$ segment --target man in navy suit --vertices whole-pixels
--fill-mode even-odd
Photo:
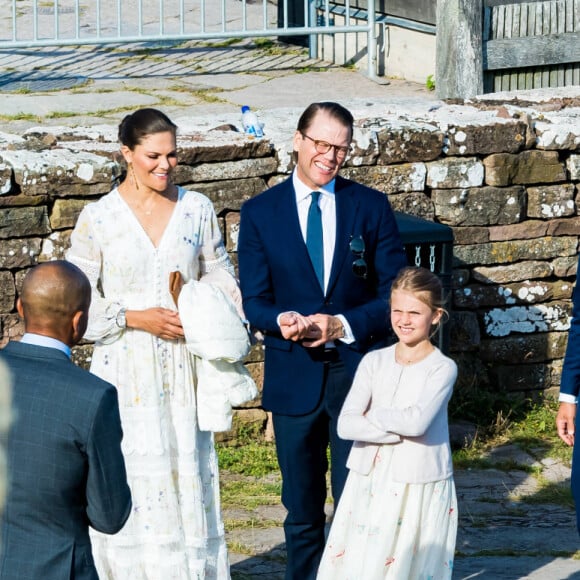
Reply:
[[[86,329],[91,293],[89,281],[77,267],[63,260],[40,264],[27,274],[17,306],[20,316],[24,318],[25,334],[20,342],[10,342],[0,353],[9,368],[13,382],[13,421],[6,441],[8,464],[8,495],[2,519],[0,565],[0,579],[8,580],[97,580],[88,531],[90,526],[105,533],[115,533],[122,528],[131,511],[131,499],[121,447],[122,434],[116,388],[73,364],[70,359],[70,348],[82,338]]]
[[[561,378],[559,399],[560,405],[556,419],[557,433],[566,444],[574,446],[572,462],[571,486],[576,508],[577,528],[580,533],[580,445],[575,446],[575,425],[578,397],[580,390],[580,260],[577,269],[577,275],[575,287],[573,293],[573,307],[571,324],[568,336],[568,340]]]
[[[385,194],[337,176],[348,155],[353,131],[353,117],[349,111],[336,102],[311,103],[300,118],[293,142],[297,164],[291,178],[248,201],[242,207],[238,250],[240,279],[245,313],[250,323],[264,334],[265,364],[263,407],[272,412],[278,459],[283,479],[282,500],[288,512],[284,525],[288,558],[286,579],[314,580],[324,545],[327,449],[330,444],[332,496],[337,504],[347,476],[346,461],[352,442],[340,440],[336,432],[336,422],[360,359],[366,351],[385,345],[388,334],[388,300],[391,283],[400,268],[407,264],[393,213]]]

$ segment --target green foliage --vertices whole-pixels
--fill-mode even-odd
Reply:
[[[430,91],[434,91],[436,87],[435,80],[434,76],[431,74],[427,76],[426,83],[426,88]]]
[[[220,468],[233,473],[258,477],[278,472],[278,462],[276,458],[276,450],[273,443],[261,443],[256,440],[252,441],[249,435],[243,438],[243,443],[235,447],[221,444],[216,445]]]

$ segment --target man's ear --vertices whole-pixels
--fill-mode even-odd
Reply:
[[[88,311],[80,310],[75,313],[71,321],[73,345],[78,343],[83,337],[85,333],[87,328],[88,318]]]
[[[24,319],[24,312],[22,302],[20,298],[20,296],[17,300],[16,304],[16,308],[20,318]]]

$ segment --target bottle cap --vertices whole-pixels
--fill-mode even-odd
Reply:
[[[242,113],[244,113],[250,110],[250,107],[246,105],[243,105],[241,109]]]

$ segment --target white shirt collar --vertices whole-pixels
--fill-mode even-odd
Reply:
[[[309,197],[313,190],[303,183],[298,176],[295,168],[292,177],[294,189],[296,193],[296,198],[298,203]],[[321,191],[323,194],[334,195],[335,191],[335,179],[334,179],[323,187],[317,189],[317,191]]]
[[[57,349],[66,354],[68,358],[71,358],[71,350],[69,346],[57,339],[43,335],[32,333],[25,333],[20,341],[22,343]]]

